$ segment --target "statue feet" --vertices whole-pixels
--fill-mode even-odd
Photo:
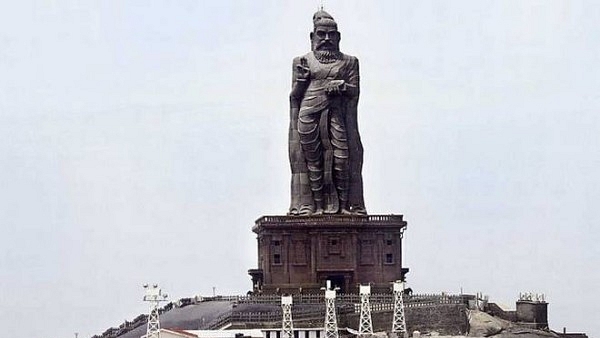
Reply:
[[[366,209],[364,207],[360,206],[354,206],[350,208],[353,215],[363,215],[361,216],[367,215]]]
[[[305,205],[301,205],[299,209],[295,208],[291,209],[288,213],[288,215],[293,216],[304,216],[323,215],[324,213],[324,209],[318,204],[315,205],[311,204],[303,204]]]
[[[313,205],[312,205],[302,205],[298,213],[299,216],[310,216],[312,213],[313,215],[314,207]]]
[[[322,215],[324,214],[324,210],[321,201],[315,201],[315,210],[313,214],[314,215]]]
[[[353,215],[353,212],[352,212],[346,208],[342,208],[340,211],[340,214],[345,215]]]

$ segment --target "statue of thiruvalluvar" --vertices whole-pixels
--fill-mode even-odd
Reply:
[[[293,79],[290,102],[289,155],[292,174],[290,215],[350,214],[357,215],[366,215],[363,195],[362,176],[363,149],[360,139],[357,123],[357,105],[359,97],[359,66],[357,58],[340,52],[339,47],[341,36],[333,17],[321,9],[313,15],[314,28],[310,35],[312,51],[293,60]]]

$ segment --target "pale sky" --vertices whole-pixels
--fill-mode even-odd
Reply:
[[[246,270],[257,267],[256,240],[250,228],[260,215],[286,214],[289,201],[289,166],[287,156],[288,100],[292,57],[308,52],[311,18],[320,1],[146,1],[10,1],[0,1],[0,199],[0,325],[4,336],[44,338],[90,337],[147,311],[141,284],[158,282],[173,300],[198,294],[243,294],[252,287]],[[545,293],[549,304],[549,327],[599,336],[600,234],[600,116],[600,2],[592,0],[406,1],[326,0],[325,7],[339,23],[342,51],[359,57],[361,67],[360,130],[365,150],[364,183],[366,205],[370,214],[404,214],[408,223],[404,252],[409,284],[417,292],[485,293],[493,301],[513,307],[520,291]]]

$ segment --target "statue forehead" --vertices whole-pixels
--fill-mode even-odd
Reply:
[[[315,25],[314,28],[315,31],[319,30],[330,31],[336,31],[338,30],[336,25],[331,25],[317,24],[319,25]]]

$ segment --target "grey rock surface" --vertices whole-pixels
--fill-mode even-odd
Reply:
[[[221,315],[233,310],[233,303],[229,301],[210,301],[186,306],[181,308],[175,308],[170,311],[166,312],[160,316],[161,328],[172,328],[187,329],[191,330],[200,329],[203,324],[207,324]],[[142,325],[118,337],[120,338],[138,338],[146,333],[146,325]]]

